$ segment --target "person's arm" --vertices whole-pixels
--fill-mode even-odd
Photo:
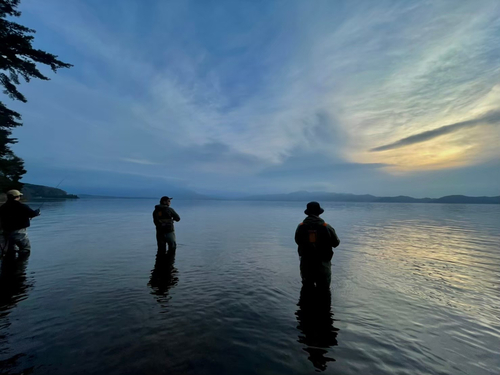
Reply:
[[[152,214],[153,218],[153,223],[154,221],[155,226],[159,226],[158,218],[157,217],[156,213],[156,209],[155,209]]]
[[[339,246],[340,242],[340,240],[336,234],[334,228],[329,225],[327,225],[328,230],[330,235],[331,241],[331,246],[335,248]]]
[[[30,219],[40,215],[40,209],[34,210],[32,210],[29,206],[25,205],[23,205],[23,208],[24,212]]]
[[[295,232],[295,241],[297,245],[299,245],[303,242],[302,239],[303,239],[302,232],[302,223],[298,225]]]
[[[172,219],[177,222],[180,221],[180,217],[176,212],[174,209],[169,207]]]

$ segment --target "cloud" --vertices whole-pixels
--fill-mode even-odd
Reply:
[[[144,159],[123,158],[122,158],[119,160],[136,164],[147,165],[157,165],[158,163]]]
[[[392,143],[385,145],[373,148],[369,151],[373,152],[377,152],[400,148],[406,146],[427,141],[443,135],[455,132],[465,128],[470,128],[482,124],[496,125],[496,124],[500,123],[500,111],[493,111],[478,118],[443,126],[433,130],[427,131],[404,138]]]
[[[17,109],[23,113],[25,126],[15,132],[21,142],[14,147],[30,166],[26,181],[42,175],[36,171],[40,164],[77,170],[84,175],[91,170],[129,173],[136,177],[165,176],[182,181],[194,189],[265,189],[278,191],[296,186],[331,186],[349,190],[370,185],[369,178],[394,186],[393,177],[386,174],[386,166],[404,164],[414,151],[400,146],[395,153],[375,153],[389,138],[409,141],[455,132],[475,125],[459,124],[460,120],[485,111],[484,99],[500,81],[498,62],[500,37],[499,9],[497,1],[402,2],[393,0],[344,2],[249,2],[234,4],[230,1],[210,2],[187,1],[179,2],[150,1],[146,7],[138,0],[125,1],[120,3],[47,0],[42,4],[32,1],[21,2],[27,26],[37,29],[36,46],[53,52],[76,66],[59,74],[49,83],[32,82],[24,87],[30,103]],[[453,163],[472,163],[472,151],[487,161],[496,157],[494,146],[494,130],[489,130],[492,136],[475,137],[476,148],[460,140],[442,147]],[[449,168],[431,152],[424,168]],[[450,124],[436,134],[438,124]],[[415,172],[413,163],[407,168]]]

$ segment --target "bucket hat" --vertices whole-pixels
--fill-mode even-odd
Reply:
[[[325,210],[321,208],[319,203],[314,201],[313,202],[309,202],[305,211],[303,212],[307,215],[315,215],[317,216],[323,213],[324,211]]]

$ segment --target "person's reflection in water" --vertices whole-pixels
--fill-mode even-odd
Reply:
[[[303,286],[301,290],[296,315],[298,323],[297,327],[301,332],[298,338],[298,342],[307,346],[303,349],[309,354],[309,359],[317,370],[322,371],[326,370],[328,363],[336,360],[327,356],[329,348],[337,345],[337,337],[338,329],[333,326],[334,322],[333,315],[331,311],[331,293],[329,288],[320,288],[308,286]]]
[[[0,272],[0,317],[6,316],[3,314],[10,312],[11,308],[15,306],[18,302],[26,297],[28,289],[32,287],[32,283],[29,283],[26,276],[26,271],[29,255],[29,254],[20,254],[17,256],[14,254],[9,254],[3,257],[1,261]]]
[[[29,255],[30,254],[19,254],[16,258],[16,254],[8,254],[1,259],[0,274],[0,373],[12,373],[12,371],[17,371],[21,361],[25,354],[18,353],[6,359],[1,353],[11,352],[7,340],[8,336],[7,331],[10,324],[8,316],[17,303],[26,298],[29,290],[33,287],[33,282],[26,275],[26,271]],[[32,368],[25,368],[18,373],[31,373]]]
[[[175,255],[175,250],[170,250],[165,253],[159,251],[157,254],[154,268],[151,272],[150,282],[148,284],[152,289],[152,294],[156,295],[159,303],[168,301],[168,293],[170,289],[178,283],[178,276],[177,278],[178,270],[174,267]]]

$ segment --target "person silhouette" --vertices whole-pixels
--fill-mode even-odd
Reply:
[[[153,214],[153,219],[156,229],[156,235],[158,248],[158,252],[162,252],[165,253],[168,245],[168,250],[176,250],[177,245],[176,242],[174,223],[180,221],[180,217],[177,213],[171,206],[171,201],[173,198],[166,196],[160,197],[160,204],[156,205]]]
[[[331,260],[333,256],[333,249],[340,245],[340,241],[333,227],[332,227],[319,217],[324,211],[318,202],[313,202],[308,203],[304,212],[307,216],[304,221],[299,224],[295,232],[295,241],[298,246],[298,252],[300,260],[300,272],[303,286],[320,286],[326,289],[330,288],[331,278]]]
[[[326,370],[328,363],[336,360],[328,356],[328,349],[338,345],[337,336],[339,329],[335,328],[334,323],[333,314],[331,310],[331,293],[329,289],[307,286],[302,287],[298,303],[298,309],[295,314],[298,322],[297,327],[300,331],[297,341],[306,346],[302,349],[309,354],[308,358],[316,369],[320,371]]]
[[[17,250],[21,253],[25,254],[29,254],[31,250],[31,245],[27,233],[27,228],[30,227],[30,222],[32,218],[40,215],[40,209],[33,210],[27,205],[21,202],[21,199],[23,195],[19,190],[13,190],[7,191],[7,202],[0,206],[0,225],[3,232],[4,240],[2,246],[2,253],[9,255]]]

